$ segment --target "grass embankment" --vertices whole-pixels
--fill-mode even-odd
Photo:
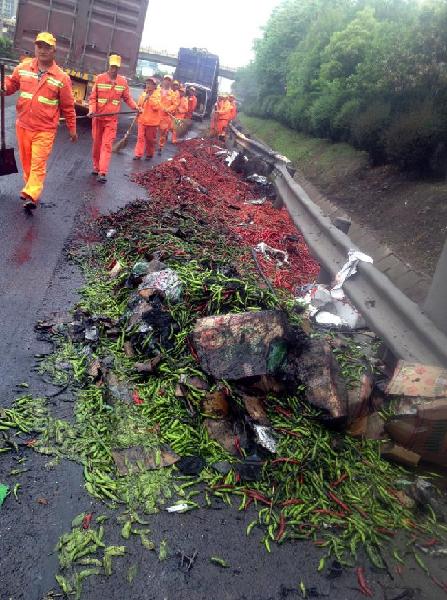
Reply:
[[[429,276],[433,274],[445,241],[447,226],[447,181],[427,179],[417,175],[399,172],[396,167],[389,165],[374,167],[369,166],[367,153],[357,150],[345,143],[333,143],[327,140],[312,137],[288,128],[273,120],[250,117],[242,113],[239,118],[243,126],[254,136],[262,140],[276,151],[288,157],[304,176],[324,195],[353,218],[357,223],[373,233],[379,242],[388,246],[400,257],[415,269]]]
[[[271,119],[263,119],[240,114],[239,119],[243,126],[255,136],[262,140],[272,148],[290,159],[302,171],[304,175],[323,184],[333,183],[337,179],[343,180],[348,176],[353,176],[366,167],[368,163],[367,153],[355,150],[350,144],[342,143],[335,144],[323,139],[315,138],[288,128]]]

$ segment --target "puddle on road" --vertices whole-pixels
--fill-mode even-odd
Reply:
[[[21,240],[16,249],[12,255],[12,262],[16,265],[20,266],[26,263],[31,259],[32,251],[32,247],[36,237],[36,228],[33,222],[28,228],[25,234]]]

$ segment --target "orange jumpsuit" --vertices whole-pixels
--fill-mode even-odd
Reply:
[[[217,103],[215,103],[215,104],[212,111],[210,119],[210,136],[214,136],[217,135]]]
[[[130,94],[128,83],[125,77],[118,75],[115,80],[112,80],[107,72],[97,75],[89,100],[89,111],[93,113],[120,113],[121,103],[123,99],[131,109],[136,110],[137,106]],[[106,174],[108,170],[112,151],[112,145],[116,135],[118,123],[118,116],[108,116],[106,117],[93,117],[92,123],[93,149],[92,147],[93,170],[102,174]]]
[[[177,88],[177,90],[172,90],[174,95],[175,110],[173,112],[174,116],[180,103],[180,92]],[[172,118],[169,131],[170,130],[172,134],[175,130],[174,124],[174,120]]]
[[[156,140],[161,117],[160,112],[161,92],[160,88],[156,88],[149,97],[146,92],[142,93],[138,101],[138,106],[142,108],[143,112],[138,116],[138,130],[137,141],[134,152],[135,156],[141,158],[145,151],[147,159],[153,157],[155,152]]]
[[[176,93],[172,90],[165,90],[161,87],[160,92],[161,96],[160,100],[161,108],[161,115],[159,129],[160,133],[159,138],[159,148],[162,149],[166,144],[168,133],[171,128],[172,122],[172,114],[177,110],[177,100]]]
[[[219,137],[225,138],[226,134],[226,130],[228,123],[230,119],[230,115],[232,110],[231,103],[225,99],[218,102],[216,111],[217,123],[217,133]]]
[[[6,96],[20,91],[16,107],[17,118],[16,123],[16,132],[25,185],[21,192],[22,198],[28,198],[37,203],[42,193],[46,174],[46,164],[54,143],[61,113],[66,120],[66,124],[71,134],[76,134],[76,119],[71,81],[68,75],[55,63],[44,73],[39,76],[38,59],[26,59],[15,68],[11,76],[5,78]]]
[[[230,100],[231,107],[231,111],[229,117],[229,121],[233,121],[237,116],[237,105],[235,100],[231,101]]]
[[[191,119],[193,118],[193,114],[197,106],[197,97],[194,95],[188,97],[188,111],[186,115],[186,118]]]
[[[180,97],[180,101],[175,114],[176,119],[184,120],[188,111],[188,98],[184,96]],[[175,144],[177,143],[177,131],[174,125],[172,136],[172,143]]]

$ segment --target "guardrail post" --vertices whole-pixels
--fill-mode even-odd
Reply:
[[[439,259],[437,265],[430,288],[427,295],[423,308],[428,317],[434,322],[437,327],[445,333],[447,333],[447,241],[446,241]]]
[[[334,225],[345,234],[348,234],[351,224],[351,220],[347,218],[341,217],[336,217],[334,220]]]

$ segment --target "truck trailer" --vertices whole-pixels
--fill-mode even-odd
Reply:
[[[76,104],[78,108],[88,109],[88,98],[96,75],[107,70],[109,54],[118,53],[122,58],[121,74],[128,77],[135,74],[142,34],[149,0],[19,0],[17,12],[14,48],[21,57],[34,54],[34,40],[39,31],[49,31],[55,35],[57,42],[56,61],[71,77]]]
[[[178,62],[174,73],[175,78],[189,86],[191,85],[195,86],[198,101],[196,110],[194,116],[200,119],[210,115],[217,99],[218,87],[219,63],[219,57],[203,49],[181,47],[178,53]]]

